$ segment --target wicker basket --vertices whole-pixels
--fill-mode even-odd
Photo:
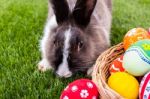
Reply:
[[[97,85],[99,93],[100,93],[100,99],[123,99],[123,97],[113,90],[107,85],[107,80],[110,75],[109,70],[109,66],[111,65],[112,61],[116,59],[118,57],[124,53],[123,43],[121,43],[119,44],[114,46],[110,48],[101,54],[98,58],[94,66],[93,75],[92,73],[92,77],[93,83],[94,81],[96,85]]]

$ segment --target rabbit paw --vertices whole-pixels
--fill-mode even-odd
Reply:
[[[42,60],[38,63],[38,70],[42,72],[44,72],[48,70],[52,69],[52,68],[49,64],[47,60],[44,59]]]

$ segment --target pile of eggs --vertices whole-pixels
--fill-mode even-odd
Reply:
[[[118,93],[122,96],[128,99],[138,99],[136,98],[145,99],[150,99],[150,31],[146,31],[145,29],[141,28],[134,28],[127,33],[124,38],[123,43],[125,51],[124,55],[121,56],[113,61],[109,69],[111,75],[110,76],[108,79],[108,83],[109,87],[116,91]],[[142,76],[142,80],[140,79]]]
[[[123,42],[125,51],[124,55],[122,55],[113,61],[110,67],[109,68],[110,76],[108,79],[108,84],[110,88],[114,90],[126,99],[138,99],[136,98],[145,99],[150,99],[150,30],[148,31],[142,28],[135,28],[131,30],[125,35]],[[79,79],[69,84],[62,92],[60,99],[99,99],[99,94],[98,90],[96,86],[91,80],[87,79]]]

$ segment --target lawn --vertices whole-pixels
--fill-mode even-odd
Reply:
[[[46,20],[47,14],[47,0],[0,0],[0,99],[59,99],[61,92],[66,85],[76,79],[78,79],[86,76],[82,74],[78,74],[68,79],[61,79],[57,77],[50,71],[44,73],[40,73],[37,69],[37,64],[40,59],[39,44],[39,40],[42,36],[43,28]],[[112,46],[122,41],[124,34],[130,29],[136,27],[142,27],[146,28],[150,27],[150,0],[113,0],[113,19],[111,33],[112,31],[111,38]]]

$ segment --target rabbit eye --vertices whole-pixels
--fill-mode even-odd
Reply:
[[[78,43],[78,47],[81,49],[83,46],[83,41],[81,41]]]
[[[57,46],[57,42],[55,40],[53,43],[55,47]]]
[[[56,41],[53,41],[54,46],[56,43]]]

